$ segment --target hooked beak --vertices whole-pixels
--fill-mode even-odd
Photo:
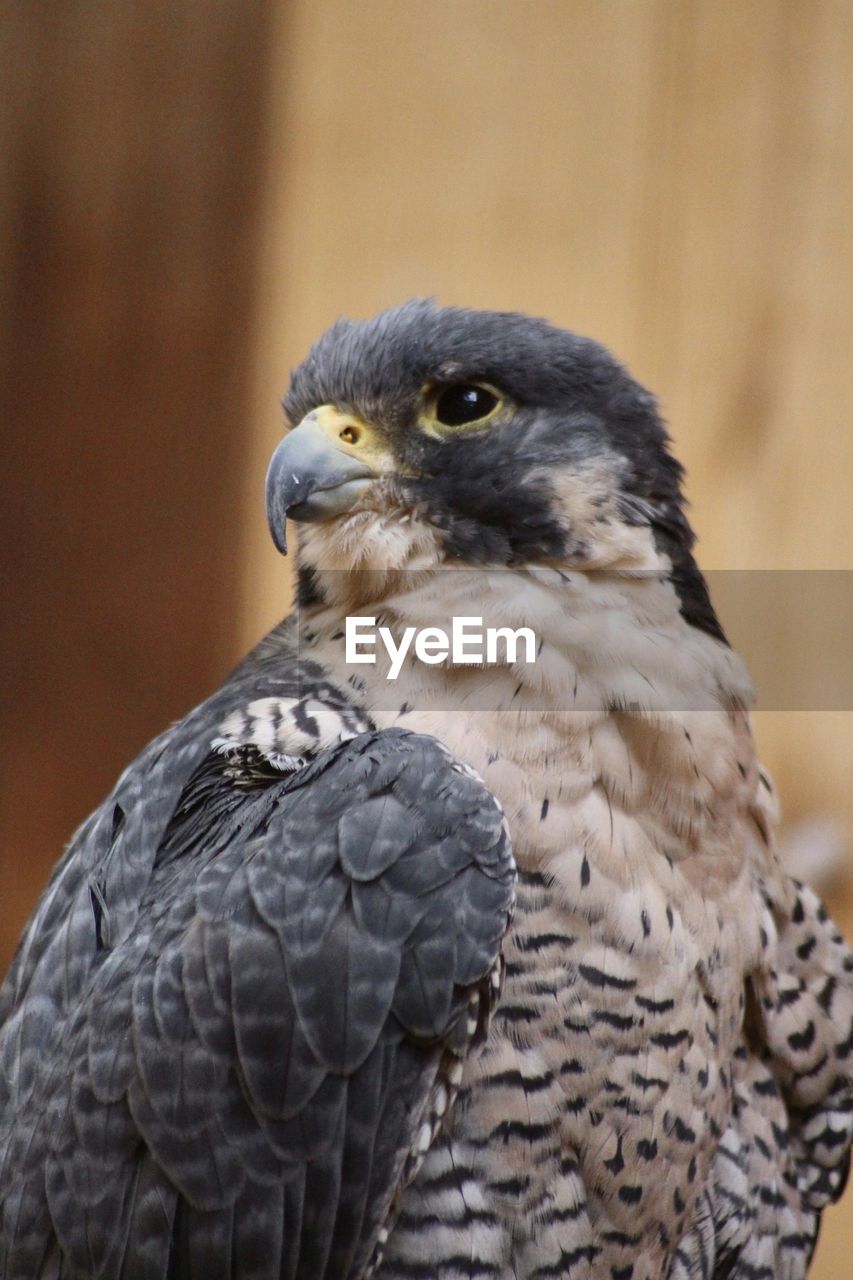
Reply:
[[[266,479],[266,507],[269,526],[276,549],[286,555],[286,518],[301,522],[322,521],[352,509],[361,494],[378,474],[390,468],[378,464],[375,430],[360,420],[329,405],[324,405],[310,413],[277,447],[270,462]]]

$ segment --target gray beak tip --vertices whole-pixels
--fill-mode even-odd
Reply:
[[[376,474],[368,465],[338,449],[314,422],[306,420],[282,441],[273,453],[267,473],[265,488],[267,519],[273,541],[280,554],[287,554],[286,519],[291,511],[293,519],[305,522],[324,520],[350,509],[361,491]]]
[[[283,555],[287,555],[286,526],[287,507],[292,495],[282,487],[282,460],[279,447],[273,455],[268,468],[265,485],[266,510],[269,529],[276,549]]]

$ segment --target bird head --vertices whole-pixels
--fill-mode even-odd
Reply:
[[[267,478],[267,511],[274,543],[285,552],[285,518],[301,523],[300,570],[303,580],[315,569],[399,569],[467,565],[509,568],[545,566],[582,570],[645,572],[670,575],[686,620],[722,639],[722,634],[692,554],[693,535],[684,512],[680,464],[673,458],[655,400],[600,344],[521,314],[446,308],[416,299],[364,321],[339,320],[318,340],[294,374],[283,405],[291,429],[273,455]]]

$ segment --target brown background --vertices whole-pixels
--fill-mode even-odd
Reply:
[[[65,4],[3,4],[0,31],[0,316],[3,420],[0,962],[2,966],[60,848],[137,748],[211,688],[287,605],[287,572],[267,541],[261,502],[263,467],[280,430],[276,400],[309,341],[341,311],[360,316],[413,294],[542,314],[609,343],[660,396],[689,479],[706,568],[853,568],[853,360],[853,75],[853,5],[841,0],[519,0],[65,0]],[[790,817],[825,814],[850,822],[853,715],[826,711],[759,715],[756,731]],[[851,1229],[840,1212],[828,1215],[815,1276],[848,1275]],[[843,878],[830,896],[851,929],[853,898]]]

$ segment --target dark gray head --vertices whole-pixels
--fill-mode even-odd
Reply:
[[[380,511],[385,521],[396,512],[430,523],[445,561],[507,566],[545,563],[584,568],[634,568],[642,530],[660,568],[672,576],[686,620],[718,637],[723,637],[692,555],[693,534],[684,514],[680,465],[673,457],[655,401],[601,345],[524,315],[441,307],[416,299],[365,321],[340,320],[321,337],[294,373],[283,407],[294,430],[278,449],[268,480],[269,513],[274,536],[282,546],[284,515],[309,522],[330,521],[343,532],[350,520]]]

